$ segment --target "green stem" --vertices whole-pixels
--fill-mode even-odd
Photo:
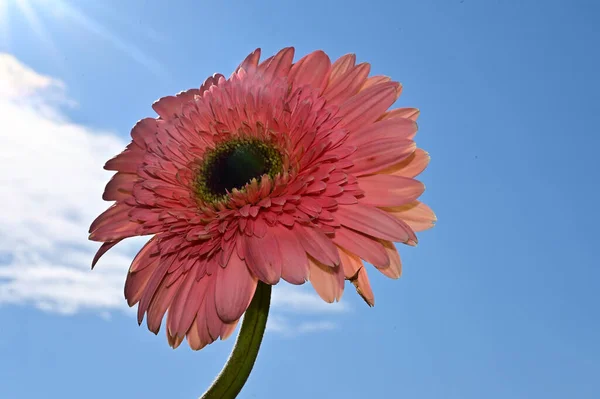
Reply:
[[[248,308],[245,313],[237,340],[227,362],[222,370],[208,390],[204,393],[200,399],[232,399],[236,398],[246,382],[250,374],[258,354],[265,329],[269,311],[272,286],[259,281],[253,298]]]

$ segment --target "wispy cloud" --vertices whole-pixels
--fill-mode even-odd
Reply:
[[[123,284],[127,269],[132,257],[146,239],[132,239],[118,245],[104,257],[94,271],[90,271],[90,261],[98,245],[87,240],[87,228],[91,220],[109,205],[100,199],[103,188],[111,174],[102,169],[103,163],[123,148],[125,140],[109,132],[96,130],[70,122],[63,110],[64,105],[73,105],[66,95],[66,88],[61,81],[40,74],[22,64],[10,54],[0,54],[0,117],[2,124],[0,131],[0,233],[0,305],[34,306],[44,311],[62,314],[72,314],[83,311],[92,311],[105,318],[113,311],[128,311],[123,296]],[[269,328],[288,335],[331,329],[335,327],[332,321],[312,321],[315,316],[331,320],[338,313],[348,309],[342,304],[327,305],[308,288],[283,285],[275,287],[273,302],[274,315]],[[287,312],[288,316],[277,316]]]
[[[288,318],[277,315],[273,315],[268,319],[267,326],[267,330],[279,333],[286,336],[291,337],[307,333],[336,330],[337,326],[333,321],[295,321]]]
[[[56,1],[52,6],[52,12],[57,16],[62,18],[69,23],[87,31],[108,42],[125,56],[130,58],[153,73],[162,78],[168,77],[168,73],[160,62],[155,58],[149,55],[136,45],[126,40],[112,31],[107,27],[94,19],[73,5],[66,1]],[[156,33],[149,30],[144,30],[144,35],[151,35],[154,41],[160,40],[160,38]],[[133,24],[129,20],[131,29]]]

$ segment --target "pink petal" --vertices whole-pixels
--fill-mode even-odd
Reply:
[[[331,67],[331,71],[329,79],[329,84],[335,83],[335,81],[341,78],[348,71],[352,70],[355,65],[356,59],[355,54],[346,54],[338,59],[333,63]]]
[[[230,323],[239,319],[246,310],[251,301],[255,291],[257,283],[256,279],[250,272],[244,261],[239,258],[237,254],[233,254],[229,262],[225,268],[219,268],[217,273],[215,293],[215,300],[217,313],[223,322]]]
[[[170,346],[174,349],[176,349],[183,341],[184,337],[179,336],[170,334],[168,329],[166,330],[167,334],[167,339]]]
[[[331,64],[329,57],[324,52],[319,50],[305,56],[292,66],[289,76],[289,80],[295,88],[309,85],[314,88],[324,88],[330,72]]]
[[[292,230],[282,226],[278,226],[274,228],[274,235],[277,239],[279,248],[285,259],[282,265],[282,270],[281,277],[289,283],[299,285],[309,280],[308,258],[303,247]]]
[[[380,121],[367,125],[351,133],[348,137],[348,139],[345,144],[359,147],[374,141],[393,139],[401,139],[410,140],[414,138],[418,128],[416,123],[412,120],[401,118],[394,118]]]
[[[357,232],[345,228],[341,228],[336,230],[333,240],[335,244],[351,253],[356,255],[378,268],[385,268],[389,266],[390,260],[386,251],[381,243],[374,239]]]
[[[179,337],[184,337],[187,332],[201,305],[206,296],[207,286],[215,284],[215,279],[210,277],[206,277],[197,282],[194,273],[188,273],[182,277],[182,282],[169,310],[167,321],[167,327],[170,334]]]
[[[109,250],[121,241],[122,240],[117,240],[115,241],[111,241],[103,243],[98,250],[93,259],[91,267],[93,269],[100,258]]]
[[[266,81],[270,81],[274,79],[279,78],[285,77],[289,73],[291,68],[294,55],[294,47],[289,47],[281,50],[273,57],[268,61],[263,62],[260,67],[260,71],[263,75]]]
[[[142,163],[145,152],[138,148],[131,149],[129,145],[125,150],[105,163],[104,169],[109,170],[135,174]]]
[[[205,347],[209,343],[207,342],[203,341],[200,335],[198,328],[198,324],[195,319],[186,337],[189,345],[192,350],[199,350]]]
[[[224,324],[218,315],[216,310],[215,293],[216,284],[209,284],[204,303],[205,307],[205,314],[208,331],[210,337],[215,341],[219,336]]]
[[[330,267],[319,263],[319,262],[309,258],[310,281],[318,295],[326,302],[331,303],[341,298],[344,287],[344,277],[343,270],[341,266]]]
[[[412,155],[408,157],[398,164],[391,167],[385,171],[381,171],[381,173],[387,173],[392,174],[396,176],[402,176],[412,178],[418,175],[423,172],[428,165],[430,160],[430,157],[428,153],[421,149],[416,149]]]
[[[344,273],[345,279],[350,280],[354,276],[355,276],[358,271],[363,265],[362,260],[357,256],[349,253],[342,248],[338,248],[339,254]]]
[[[108,201],[117,200],[115,201],[123,200],[131,196],[133,189],[134,184],[139,177],[135,174],[117,172],[111,179],[106,186],[105,190],[102,197],[104,201]]]
[[[357,176],[378,172],[396,164],[412,154],[416,148],[416,144],[411,140],[399,138],[394,138],[390,139],[384,139],[370,142],[358,147],[356,151],[350,158],[354,165],[347,170]]]
[[[129,269],[129,272],[132,273],[140,271],[148,267],[151,263],[159,258],[159,252],[157,244],[156,236],[153,237],[145,244],[134,258]]]
[[[167,271],[175,257],[171,256],[169,257],[160,257],[158,261],[158,266],[154,270],[145,287],[138,307],[138,324],[141,324],[143,318],[158,287],[166,275]]]
[[[372,175],[359,177],[358,181],[360,189],[364,191],[364,197],[359,199],[359,203],[366,205],[370,205],[380,207],[391,207],[404,205],[415,200],[424,192],[425,188],[424,184],[416,180],[404,177],[388,175]]]
[[[216,337],[214,339],[209,332],[207,311],[215,314],[216,318],[220,321],[220,320],[216,314],[216,310],[206,306],[206,302],[209,301],[204,301],[201,305],[196,315],[196,319],[194,323],[198,332],[199,339],[203,346],[210,344],[215,341]]]
[[[431,228],[435,225],[437,218],[434,212],[425,204],[419,201],[414,201],[403,206],[397,207],[385,208],[384,210],[391,214],[393,216],[406,222],[411,228],[415,232],[423,231]]]
[[[100,215],[98,217],[92,224],[90,228],[90,234],[89,239],[93,241],[104,241],[102,242],[122,240],[121,239],[138,235],[136,231],[140,224],[129,220],[128,212],[130,211],[130,207],[122,203],[117,203]]]
[[[374,296],[368,277],[367,273],[360,258],[345,251],[340,248],[340,257],[346,279],[350,281],[355,287],[357,292],[365,301],[370,306],[374,306]]]
[[[399,84],[395,82],[387,82],[369,88],[357,94],[341,105],[338,116],[342,117],[341,124],[350,131],[358,129],[362,126],[373,122],[386,110],[392,105],[396,98],[396,90]]]
[[[147,263],[145,267],[139,271],[128,273],[125,284],[124,294],[128,304],[131,307],[140,301],[149,280],[155,271],[158,265],[159,258],[155,257],[152,261]]]
[[[212,86],[217,84],[219,80],[223,75],[217,73],[206,79],[200,89],[192,89],[179,93],[175,96],[170,96],[164,97],[156,101],[152,106],[152,107],[159,116],[164,119],[170,119],[181,114],[182,106],[187,103],[194,100],[195,96],[201,95]]]
[[[94,220],[90,226],[89,231],[91,233],[101,227],[115,222],[115,220],[125,222],[129,220],[128,214],[131,209],[131,207],[123,203],[119,202],[114,204],[102,213]]]
[[[230,337],[233,332],[234,332],[237,325],[239,321],[239,319],[231,323],[223,324],[220,335],[221,335],[221,340],[225,340]]]
[[[256,277],[267,284],[276,285],[281,276],[282,264],[282,255],[280,252],[277,241],[273,235],[273,233],[268,231],[262,239],[255,236],[245,236],[243,240],[244,246],[244,258],[248,267]]]
[[[257,48],[254,52],[250,53],[241,64],[237,67],[235,72],[237,73],[240,69],[244,69],[247,73],[250,73],[254,71],[258,65],[261,53],[261,49]]]
[[[366,80],[361,88],[361,91],[365,90],[373,86],[391,81],[391,78],[386,76],[379,75],[377,76],[372,76],[370,77]]]
[[[394,218],[386,212],[371,206],[357,204],[355,205],[339,205],[337,210],[334,214],[336,218],[342,225],[352,229],[374,237],[397,242],[403,242],[416,241],[416,237],[410,228],[404,223]]]
[[[402,272],[402,266],[400,257],[394,243],[387,241],[383,240],[379,240],[384,247],[387,253],[390,260],[390,265],[386,268],[379,268],[378,270],[383,274],[388,277],[393,279],[397,279],[401,276]]]
[[[170,285],[167,284],[167,279],[164,279],[161,284],[157,289],[156,293],[152,300],[147,312],[147,325],[149,330],[157,334],[160,328],[164,316],[173,299],[177,293],[183,279],[179,278],[177,281]]]
[[[398,117],[403,118],[407,118],[416,121],[420,113],[419,109],[415,108],[399,108],[392,110],[385,113],[380,117],[381,120],[391,118],[396,118]]]
[[[341,104],[349,98],[357,93],[363,84],[369,73],[370,69],[370,65],[366,63],[363,63],[351,69],[339,77],[335,81],[331,80],[327,88],[323,93],[323,97],[331,104]]]
[[[301,226],[303,225],[299,225],[293,231],[306,252],[322,264],[329,266],[335,266],[339,264],[339,255],[336,247],[331,240],[326,234],[316,228]]]

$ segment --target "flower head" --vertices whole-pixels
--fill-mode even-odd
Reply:
[[[105,169],[117,172],[106,186],[103,199],[116,202],[90,225],[90,239],[103,243],[93,262],[127,236],[154,235],[132,261],[125,286],[125,296],[130,306],[138,304],[138,322],[146,316],[148,328],[156,334],[167,311],[166,331],[170,345],[177,347],[186,336],[192,349],[199,349],[221,337],[228,338],[253,297],[258,280],[273,285],[282,279],[294,285],[310,281],[319,296],[329,303],[341,298],[345,280],[350,280],[367,303],[373,306],[374,298],[363,262],[368,262],[388,277],[399,278],[402,266],[394,242],[416,245],[415,232],[431,227],[436,220],[432,211],[416,199],[424,192],[424,185],[413,178],[424,170],[430,160],[428,154],[415,146],[417,109],[403,108],[387,111],[400,95],[401,85],[384,76],[369,76],[370,64],[355,64],[355,55],[345,55],[333,63],[323,51],[314,51],[293,64],[294,48],[286,48],[259,64],[260,49],[247,57],[228,80],[218,73],[208,78],[201,87],[158,100],[153,106],[159,117],[140,120],[131,132],[132,140],[124,151],[106,163]]]

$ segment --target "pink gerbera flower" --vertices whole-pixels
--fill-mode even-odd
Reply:
[[[107,162],[105,169],[117,171],[106,187],[103,199],[116,202],[90,225],[90,240],[104,242],[93,262],[127,236],[153,235],[132,262],[124,289],[129,306],[138,305],[138,322],[146,315],[148,328],[156,334],[167,311],[166,331],[170,345],[177,347],[185,337],[195,351],[219,338],[229,337],[253,297],[259,280],[272,286],[283,279],[294,285],[310,281],[319,296],[329,303],[341,299],[345,280],[350,280],[367,303],[372,306],[374,298],[363,262],[368,262],[388,277],[399,278],[402,264],[394,243],[417,244],[415,232],[431,227],[436,220],[432,211],[416,199],[424,192],[424,185],[413,178],[424,170],[429,161],[428,153],[415,147],[417,108],[403,108],[387,111],[400,95],[401,85],[383,76],[369,77],[370,64],[355,65],[355,55],[345,55],[332,64],[327,54],[318,50],[293,63],[294,48],[286,48],[259,64],[260,49],[249,55],[228,80],[218,73],[207,79],[201,87],[160,99],[152,106],[160,117],[141,119],[131,131],[132,141],[122,153]]]

